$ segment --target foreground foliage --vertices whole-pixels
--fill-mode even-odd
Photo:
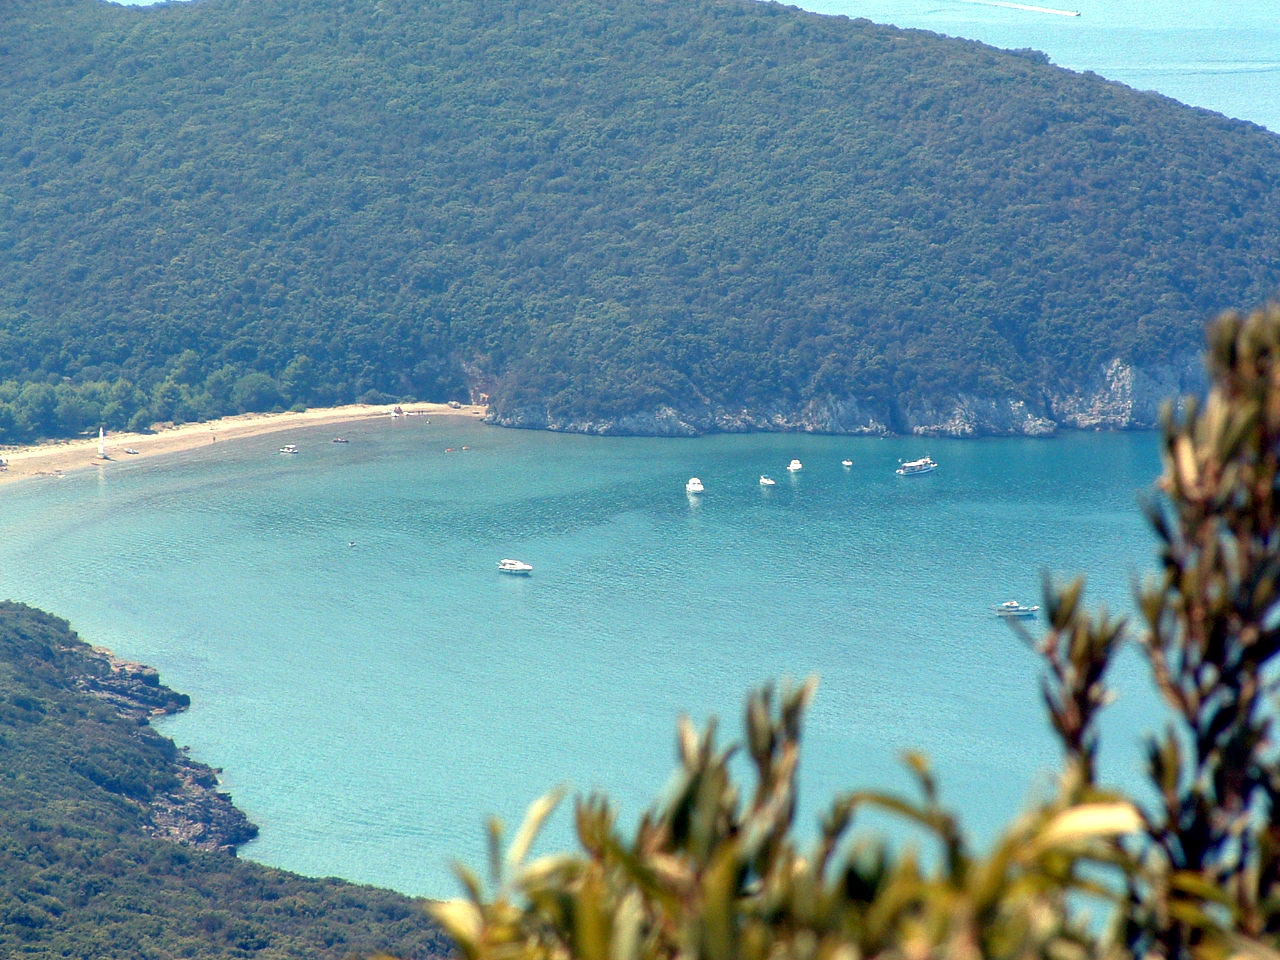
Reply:
[[[909,411],[964,395],[1020,398],[1034,409],[1091,381],[1112,358],[1148,367],[1194,365],[1203,319],[1232,304],[1260,302],[1280,287],[1280,138],[1261,129],[1050,65],[1045,57],[747,0],[454,0],[450,3],[224,0],[125,7],[96,0],[5,0],[0,63],[0,442],[303,405],[492,395],[495,412],[590,423],[661,409],[773,412],[836,405],[872,410],[895,430]]]
[[[700,735],[686,722],[679,729],[680,765],[673,789],[626,837],[606,797],[579,799],[575,815],[581,851],[526,862],[530,841],[558,798],[541,800],[503,855],[500,826],[491,828],[493,891],[461,868],[470,897],[433,908],[470,960],[694,960],[853,960],[858,957],[1025,958],[1148,957],[1275,958],[1280,947],[1280,770],[1273,733],[1276,655],[1280,638],[1280,307],[1246,316],[1226,315],[1211,328],[1208,365],[1215,386],[1207,401],[1166,422],[1161,490],[1147,510],[1160,544],[1161,576],[1140,590],[1140,629],[1083,609],[1083,582],[1046,590],[1048,629],[1032,642],[1045,662],[1042,690],[1048,717],[1064,751],[1057,794],[1028,812],[982,854],[969,849],[958,819],[939,804],[937,786],[921,757],[907,758],[921,789],[917,801],[865,790],[839,797],[822,819],[816,842],[803,848],[792,835],[801,721],[814,684],[750,697],[743,748],[717,748],[714,724]],[[1098,713],[1107,703],[1106,669],[1128,632],[1136,636],[1170,717],[1167,729],[1149,739],[1147,774],[1157,801],[1142,803],[1097,784]],[[930,857],[899,851],[852,828],[867,807],[888,811],[915,825],[935,845]],[[735,749],[746,749],[756,778],[748,788],[735,784],[729,761]]]
[[[227,960],[249,956],[262,960],[333,960],[390,949],[409,959],[445,954],[448,944],[424,914],[420,902],[390,892],[336,881],[309,879],[239,860],[232,855],[193,849],[147,836],[150,799],[172,785],[175,744],[76,689],[75,678],[102,668],[63,620],[18,604],[0,602],[0,957],[49,958]]]

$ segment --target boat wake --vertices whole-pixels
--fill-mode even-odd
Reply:
[[[1006,0],[965,0],[965,2],[1048,14],[1071,17],[1080,17],[1080,12],[1012,2],[1006,2]]]

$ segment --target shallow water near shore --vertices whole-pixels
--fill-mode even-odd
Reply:
[[[990,610],[1000,600],[1038,601],[1041,573],[1088,573],[1090,604],[1128,609],[1133,575],[1153,567],[1152,542],[1136,503],[1160,469],[1155,434],[1074,434],[1057,438],[962,441],[755,435],[679,440],[591,438],[489,428],[475,421],[410,418],[359,424],[333,445],[331,428],[308,429],[8,486],[0,497],[0,594],[64,615],[86,640],[158,667],[165,683],[192,696],[192,710],[160,726],[201,760],[224,769],[224,785],[263,832],[241,855],[309,875],[334,875],[434,897],[456,895],[450,860],[482,865],[484,820],[496,814],[513,830],[530,801],[557,784],[609,792],[629,822],[658,795],[673,766],[675,717],[720,715],[722,736],[737,738],[744,694],[764,681],[819,675],[822,683],[806,728],[800,833],[841,789],[908,786],[898,758],[904,749],[925,749],[973,836],[985,841],[1055,769],[1057,756],[1038,702],[1036,660]],[[1153,725],[1137,662],[1125,660],[1118,675],[1125,692],[1111,712],[1102,771],[1113,780],[1133,781],[1138,732]],[[942,466],[924,477],[896,478],[896,461],[930,453]],[[572,821],[566,808],[552,821],[541,850],[567,847]],[[494,565],[507,555],[535,564],[531,578],[500,576]],[[707,484],[700,498],[683,491],[692,474]],[[299,444],[296,457],[276,452],[285,441]]]

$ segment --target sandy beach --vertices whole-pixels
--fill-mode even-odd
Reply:
[[[358,404],[293,412],[239,415],[208,422],[159,427],[149,433],[108,433],[105,438],[106,459],[100,456],[97,436],[18,447],[0,447],[0,485],[37,476],[51,476],[95,466],[177,453],[215,442],[232,441],[304,426],[336,425],[391,416],[397,408],[405,415],[454,416],[475,419],[486,411],[483,406],[465,405],[457,408],[442,404],[370,405]]]

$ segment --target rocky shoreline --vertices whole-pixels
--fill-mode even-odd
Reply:
[[[218,770],[190,758],[185,748],[179,748],[172,759],[175,786],[150,798],[148,805],[149,821],[146,833],[186,846],[235,854],[238,847],[257,836],[258,828],[233,803],[230,795],[219,790]],[[161,685],[155,668],[119,658],[106,648],[92,647],[89,655],[96,669],[73,678],[75,687],[81,692],[107,703],[119,716],[147,726],[152,718],[180,712],[190,706],[190,698]]]
[[[694,437],[711,433],[800,432],[856,436],[908,435],[965,438],[989,436],[1050,436],[1061,430],[1145,430],[1158,428],[1165,403],[1190,395],[1202,395],[1208,383],[1199,355],[1162,366],[1138,367],[1116,359],[1097,368],[1091,379],[1040,397],[992,396],[958,393],[939,400],[916,398],[881,400],[829,395],[769,408],[728,408],[695,396],[679,406],[669,404],[616,417],[580,418],[560,415],[536,405],[507,406],[495,399],[484,420],[505,427],[612,436]]]

